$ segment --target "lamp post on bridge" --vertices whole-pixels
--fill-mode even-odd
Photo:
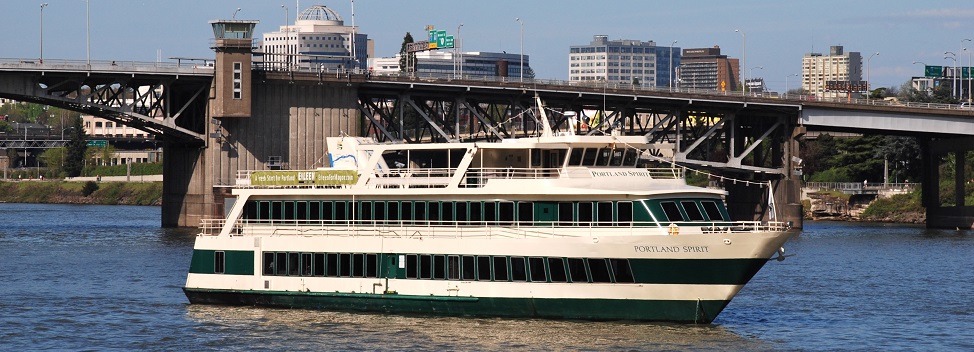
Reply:
[[[90,0],[86,0],[86,41],[87,61],[87,65],[89,70],[91,69],[90,50]]]
[[[520,81],[523,82],[524,62],[523,50],[524,28],[524,23],[519,17],[515,19],[520,25]]]
[[[285,42],[284,51],[282,59],[282,69],[285,69],[288,65],[289,40],[289,26],[288,22],[289,18],[289,9],[284,5],[280,5],[285,11],[285,16],[284,29],[283,29],[285,37]]]
[[[923,62],[919,61],[913,61],[912,64],[919,64],[923,65],[924,69],[924,77],[926,77],[926,69],[927,65]]]
[[[741,61],[739,67],[740,67],[739,71],[744,71],[745,66],[746,52],[746,33],[738,29],[735,29],[735,32],[739,32],[742,36],[742,56]],[[742,96],[746,95],[745,89],[747,77],[745,76],[741,79],[742,84]],[[738,72],[743,76],[746,72]]]
[[[954,69],[953,76],[951,80],[952,92],[952,98],[957,95],[957,86],[955,82],[956,81],[957,69],[956,70],[957,62],[957,54],[948,51],[944,53],[945,55],[944,59],[950,59],[954,61]],[[951,56],[945,56],[947,55],[953,55]]]
[[[791,74],[786,76],[785,84],[785,88],[784,95],[786,95],[787,97],[788,91],[788,81],[790,77],[794,76],[796,77],[800,75],[796,74]]]
[[[754,77],[753,76],[753,69],[763,69],[763,66],[756,66],[749,69],[748,76]],[[745,82],[745,86],[747,86],[747,82]]]
[[[454,44],[454,49],[456,64],[455,63],[454,74],[455,78],[462,78],[462,67],[463,63],[462,56],[462,52],[457,44],[460,44],[460,30],[464,23],[460,23],[457,27],[457,40]],[[459,71],[459,76],[456,75]]]
[[[962,47],[962,51],[968,51],[969,61],[967,69],[968,69],[968,75],[967,79],[969,84],[968,85],[968,97],[967,101],[971,103],[971,83],[970,83],[972,72],[970,72],[971,62],[971,52],[965,47],[962,46],[965,41],[972,41],[972,39],[962,39],[961,42]],[[962,82],[959,82],[961,94],[962,96]]]
[[[867,87],[866,85],[867,95],[867,102],[869,102],[871,93],[869,86],[871,82],[870,79],[870,60],[871,60],[873,56],[875,56],[879,55],[879,52],[874,52],[876,53],[872,54],[867,58],[866,81]]]
[[[44,8],[48,6],[48,3],[44,3],[40,4],[40,44],[39,63],[43,63],[43,31],[44,27],[43,22],[43,12]]]
[[[669,50],[669,87],[672,92],[673,84],[673,73],[675,69],[673,66],[673,60],[672,62],[673,54],[673,50],[676,44],[677,44],[677,40],[674,40],[671,44],[671,46]]]

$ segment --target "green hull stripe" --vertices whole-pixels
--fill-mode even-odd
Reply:
[[[564,319],[657,321],[666,321],[696,323],[711,323],[730,300],[648,300],[592,299],[517,298],[421,296],[390,294],[259,291],[247,291],[183,288],[192,304],[210,304],[353,311],[361,311],[404,314],[427,314],[452,316],[519,317]]]

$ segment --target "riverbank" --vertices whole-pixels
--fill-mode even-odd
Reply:
[[[58,180],[50,181],[32,180],[34,181],[0,181],[0,202],[21,203],[78,204],[127,205],[161,205],[162,199],[162,182],[96,182],[62,181]]]
[[[919,189],[909,193],[896,194],[886,197],[851,197],[840,192],[816,192],[808,193],[803,201],[803,206],[806,220],[852,221],[920,224],[924,224],[926,220],[926,211],[921,202]]]

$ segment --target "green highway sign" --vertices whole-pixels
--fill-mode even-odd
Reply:
[[[429,30],[429,49],[454,48],[454,36],[450,35],[448,36],[445,30]]]
[[[88,140],[87,142],[87,146],[90,147],[107,147],[109,141],[105,140]]]
[[[932,66],[929,65],[925,66],[925,77],[942,77],[943,75],[943,67],[941,66]]]

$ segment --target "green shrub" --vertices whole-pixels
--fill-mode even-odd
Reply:
[[[98,190],[99,187],[97,183],[93,181],[88,181],[84,183],[84,184],[81,191],[83,196],[86,197],[90,196],[93,193]]]

